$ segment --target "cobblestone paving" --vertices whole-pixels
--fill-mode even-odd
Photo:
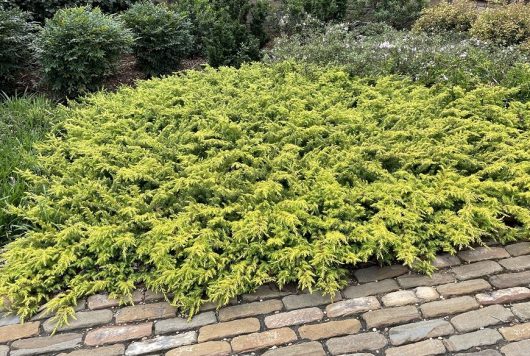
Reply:
[[[117,302],[102,295],[92,296],[78,305],[76,318],[52,336],[53,322],[40,315],[21,325],[16,317],[0,317],[0,356],[39,355],[105,356],[122,355],[257,355],[278,356],[301,355],[412,356],[433,355],[530,356],[530,242],[522,242],[503,247],[483,247],[460,252],[458,256],[440,255],[434,263],[440,269],[430,277],[413,273],[402,266],[370,267],[354,270],[351,284],[333,298],[300,292],[291,287],[281,291],[271,285],[262,286],[255,293],[241,296],[230,305],[219,310],[209,304],[191,320],[177,315],[177,310],[164,301],[162,296],[148,291],[137,291],[133,297],[135,305],[119,307]]]

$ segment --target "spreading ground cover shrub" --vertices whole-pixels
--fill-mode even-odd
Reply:
[[[32,62],[33,56],[31,45],[34,40],[37,28],[34,23],[30,22],[28,14],[17,9],[2,9],[0,6],[0,91],[7,92],[11,92],[16,82],[18,74]]]
[[[419,19],[414,23],[414,29],[432,33],[443,33],[448,31],[465,32],[471,28],[478,15],[476,4],[471,0],[456,0],[451,2],[447,1],[443,1],[435,6],[428,7],[423,10]]]
[[[57,111],[50,101],[41,97],[23,97],[21,98],[4,98],[0,105],[0,247],[10,240],[23,228],[17,225],[21,223],[14,215],[6,213],[5,209],[8,204],[17,204],[21,199],[25,190],[26,186],[17,172],[17,169],[25,169],[30,167],[36,162],[33,154],[33,144],[37,141],[41,140],[50,129],[52,124],[57,120]]]
[[[373,76],[394,74],[406,76],[427,85],[442,83],[471,88],[481,83],[498,84],[513,70],[514,65],[528,61],[529,52],[522,51],[516,48],[499,46],[457,34],[443,35],[386,30],[380,34],[364,35],[358,29],[343,25],[333,25],[321,30],[294,36],[278,38],[274,46],[268,53],[266,60],[274,62],[288,60],[296,60],[319,65],[342,66],[355,76]]]
[[[94,9],[78,7],[58,11],[53,18],[47,21],[36,42],[38,49],[38,58],[43,71],[44,79],[50,86],[52,90],[61,95],[74,97],[82,93],[98,89],[106,77],[114,73],[119,60],[123,54],[129,51],[133,41],[133,34],[117,19],[111,15],[103,14],[98,8]]]
[[[480,39],[494,42],[503,45],[509,45],[518,44],[523,42],[530,37],[530,6],[522,3],[515,3],[498,7],[490,8],[482,12],[474,23],[471,29],[472,35]]]
[[[347,19],[376,22],[384,22],[393,26],[399,29],[409,28],[420,15],[423,8],[428,4],[428,0],[349,0]]]
[[[150,2],[143,2],[134,5],[121,16],[128,28],[132,31],[136,38],[134,43],[133,48],[138,64],[143,71],[150,75],[156,75],[169,73],[177,68],[182,60],[190,54],[192,38],[191,31],[191,24],[185,16],[163,5],[157,5]]]
[[[39,146],[39,167],[23,174],[31,188],[23,204],[10,210],[29,224],[25,236],[10,243],[1,257],[6,262],[0,269],[0,295],[6,295],[20,315],[27,318],[46,302],[48,310],[58,310],[57,318],[64,321],[79,298],[105,290],[113,296],[130,294],[139,283],[167,294],[174,304],[193,313],[207,300],[222,304],[271,280],[280,284],[297,281],[302,288],[319,289],[331,294],[346,282],[348,267],[372,258],[384,262],[395,261],[428,271],[437,250],[452,252],[490,237],[502,242],[528,235],[530,228],[530,106],[512,99],[517,90],[500,87],[480,87],[471,91],[449,87],[427,87],[394,78],[358,79],[339,69],[323,70],[291,63],[269,66],[263,64],[245,65],[240,71],[232,68],[213,69],[139,83],[138,88],[123,88],[114,94],[99,93],[70,109],[55,136]]]

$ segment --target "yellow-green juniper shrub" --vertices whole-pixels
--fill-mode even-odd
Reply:
[[[123,88],[114,94],[97,93],[71,109],[53,137],[38,147],[41,161],[37,170],[23,173],[31,187],[23,205],[10,208],[30,225],[25,236],[9,244],[1,257],[6,262],[0,270],[0,295],[6,296],[20,316],[26,319],[44,303],[63,323],[79,298],[106,290],[113,296],[129,296],[138,284],[166,294],[175,305],[194,314],[206,300],[222,305],[238,294],[251,291],[267,282],[297,282],[301,288],[318,289],[331,294],[346,283],[348,268],[368,259],[401,263],[426,271],[433,271],[430,262],[438,251],[450,252],[492,238],[502,242],[529,235],[530,227],[530,113],[528,104],[511,99],[518,90],[486,86],[467,91],[456,87],[427,87],[395,78],[357,79],[340,69],[320,69],[286,62],[272,66],[262,64],[244,65],[240,71],[233,68],[209,69],[139,83],[138,88]]]

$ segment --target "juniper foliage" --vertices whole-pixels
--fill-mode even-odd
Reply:
[[[386,76],[376,80],[358,79],[339,69],[318,69],[289,62],[270,66],[262,64],[244,65],[240,71],[232,68],[210,69],[139,83],[137,88],[123,88],[114,94],[97,93],[69,110],[67,117],[47,142],[38,146],[40,167],[23,173],[31,188],[22,206],[10,208],[30,225],[25,236],[9,244],[1,257],[5,262],[0,271],[0,295],[6,296],[21,317],[27,319],[43,304],[64,323],[79,298],[105,290],[126,300],[138,284],[166,294],[173,304],[193,314],[208,300],[223,305],[240,293],[250,292],[266,282],[297,282],[301,288],[318,289],[331,294],[346,283],[348,269],[363,260],[396,261],[424,271],[433,271],[430,262],[439,250],[451,253],[489,237],[502,242],[528,236],[530,229],[530,105],[513,99],[516,89],[484,86],[468,91],[455,87],[427,87]]]

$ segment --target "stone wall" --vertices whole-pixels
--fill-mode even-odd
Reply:
[[[329,297],[301,292],[292,287],[281,291],[271,285],[263,286],[253,294],[243,295],[226,307],[216,311],[214,305],[208,305],[190,321],[177,315],[177,310],[164,301],[162,295],[140,290],[134,294],[135,305],[119,307],[117,302],[104,295],[92,296],[79,304],[76,318],[53,335],[54,323],[40,315],[21,325],[16,317],[0,318],[0,355],[76,355],[106,356],[117,355],[194,355],[264,354],[268,356],[301,355],[340,355],[354,353],[365,355],[412,356],[476,352],[480,355],[530,355],[530,269],[530,241],[502,247],[479,248],[459,253],[458,257],[441,255],[434,263],[441,269],[430,277],[413,273],[403,266],[369,267],[353,271],[352,284],[336,295],[332,304]]]

